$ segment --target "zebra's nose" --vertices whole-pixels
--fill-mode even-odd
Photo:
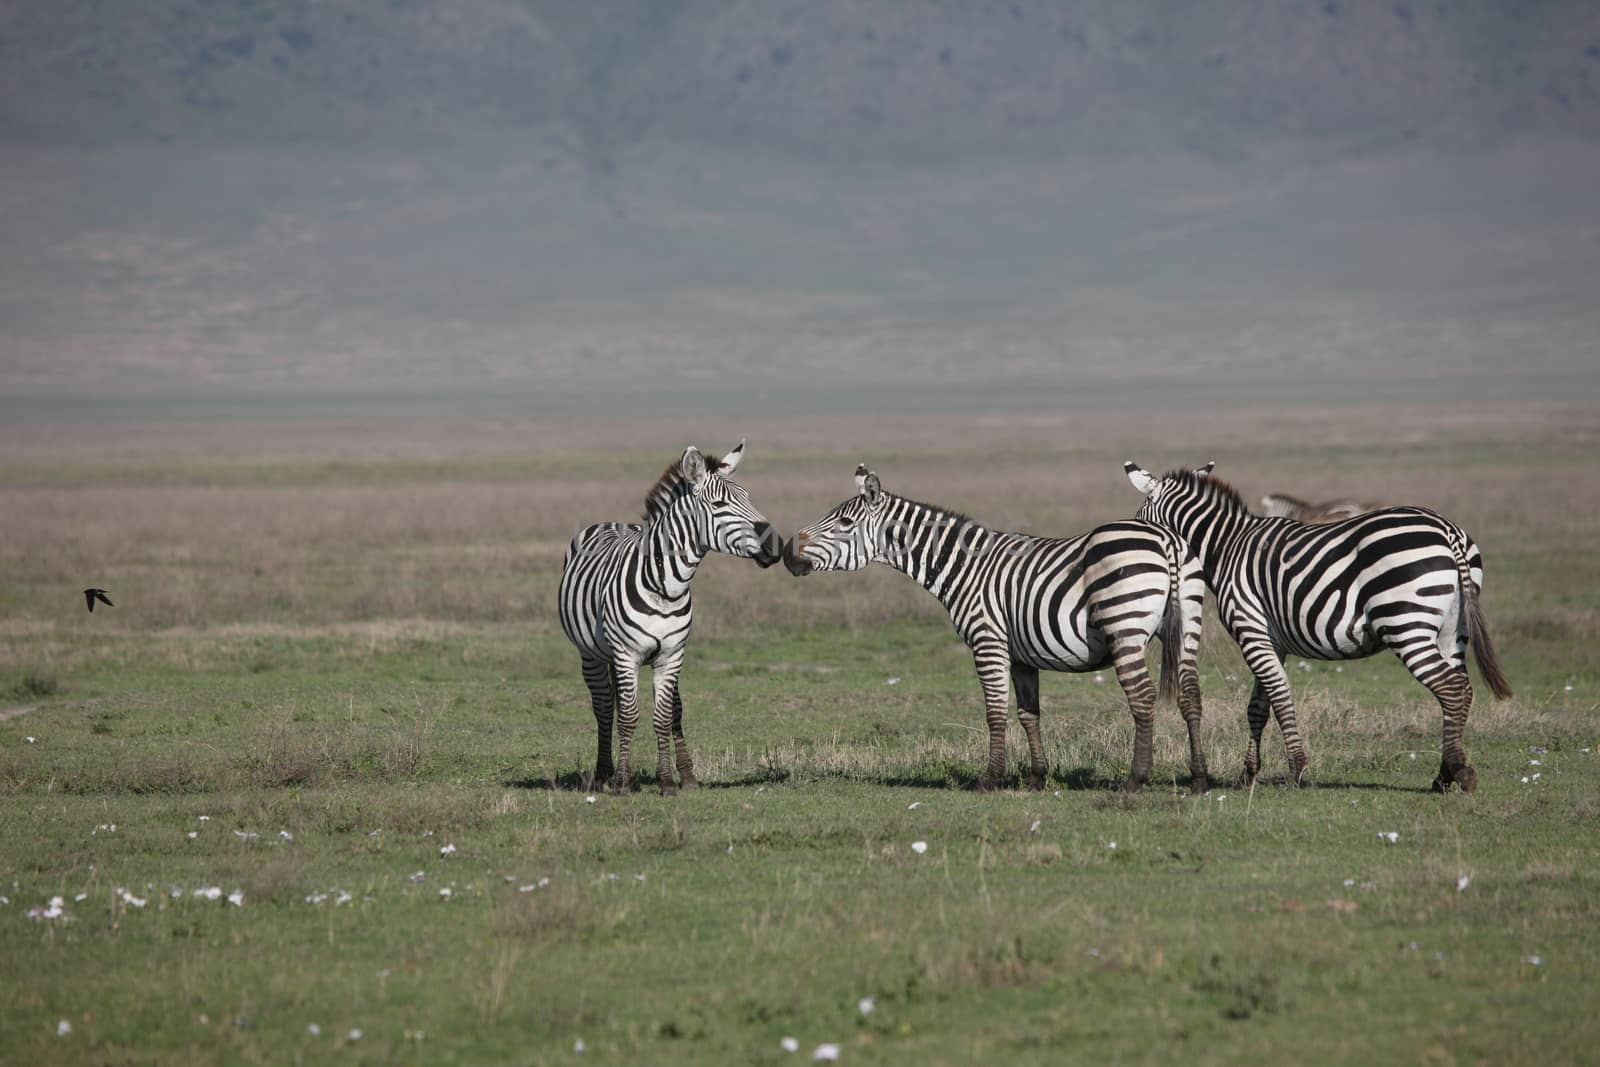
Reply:
[[[754,529],[758,544],[757,551],[753,558],[756,563],[763,568],[769,567],[778,562],[782,557],[783,540],[777,533],[770,522],[763,521],[755,524]]]

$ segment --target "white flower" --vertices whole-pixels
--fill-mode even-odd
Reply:
[[[1542,772],[1535,772],[1531,777],[1531,781],[1537,781],[1541,776]]]
[[[544,888],[549,886],[551,880],[547,877],[541,877],[537,883],[537,888]]]
[[[173,899],[178,899],[182,897],[184,892],[182,888],[173,886],[169,890],[169,897]]]
[[[32,736],[25,736],[25,742],[29,744],[33,744],[36,742],[36,738]]]
[[[440,852],[441,856],[449,856],[457,851],[456,846],[452,843],[448,843],[440,847]]]
[[[837,1044],[825,1043],[816,1047],[812,1057],[814,1061],[834,1061],[838,1059],[840,1054],[840,1049]]]
[[[93,830],[91,835],[102,833],[114,833],[118,830],[115,823],[110,824],[100,824]]]
[[[799,1043],[797,1039],[791,1036],[785,1036],[780,1041],[780,1047],[784,1052],[793,1053],[798,1051]]]
[[[311,904],[319,904],[325,901],[328,897],[328,893],[315,893],[315,892],[304,897],[305,902]]]
[[[88,893],[77,893],[74,898],[74,902],[82,902],[88,898]]]
[[[198,831],[188,831],[186,834],[187,839],[192,840],[196,840],[198,837]]]
[[[1574,688],[1570,683],[1564,686],[1564,692],[1572,692]]]
[[[201,822],[210,821],[211,817],[207,815],[202,814],[197,816],[197,820]]]
[[[1311,668],[1310,664],[1303,660],[1299,660],[1297,665],[1299,670],[1304,671],[1310,671]]]
[[[915,801],[908,804],[907,810],[914,810],[919,807],[923,803],[920,801]]]
[[[1103,674],[1097,673],[1094,677],[1094,682],[1097,684],[1104,684],[1105,680]]]
[[[1380,840],[1393,844],[1398,842],[1400,836],[1398,832],[1388,831],[1378,832],[1376,836]]]
[[[1470,883],[1471,879],[1470,875],[1466,874],[1459,875],[1456,885],[1458,892],[1464,891]]]
[[[320,1036],[321,1032],[321,1028],[318,1023],[312,1022],[307,1025],[307,1031],[312,1037]]]
[[[1038,819],[1034,819],[1029,829],[1029,833],[1037,833],[1041,826],[1042,820]]]
[[[242,907],[244,903],[245,895],[242,889],[236,889],[227,896],[228,902],[238,907]]]
[[[1356,880],[1352,878],[1345,878],[1342,884],[1346,887],[1351,887],[1356,884]]]
[[[201,887],[194,890],[193,895],[199,896],[209,900],[217,900],[221,898],[222,894],[220,887],[214,886],[208,887]]]
[[[518,893],[526,893],[534,891],[538,888],[535,884],[526,884],[518,887]]]
[[[294,838],[294,834],[286,830],[279,830],[279,836],[281,840],[293,842]]]
[[[443,899],[449,899],[453,894],[452,888],[444,887],[439,890],[439,896]]]
[[[1106,847],[1111,850],[1115,850],[1117,847],[1117,842],[1114,840],[1108,842]]]
[[[348,1031],[347,1037],[349,1041],[358,1041],[364,1036],[362,1030],[358,1028],[353,1028]]]
[[[589,794],[584,798],[586,803],[593,804],[597,802],[597,797],[593,794]]]
[[[926,841],[918,840],[911,843],[911,847],[912,851],[920,855],[926,852],[928,847]]]
[[[63,1018],[58,1023],[56,1030],[57,1037],[63,1037],[69,1035],[72,1028],[70,1023],[67,1019]]]
[[[1531,766],[1541,766],[1541,761],[1537,759],[1530,759],[1529,764]]]
[[[421,884],[425,879],[425,872],[420,870],[407,877],[412,884]]]
[[[574,1052],[580,1054],[586,1051],[586,1046],[583,1040],[581,1038],[574,1041]]]
[[[1530,781],[1529,777],[1525,776],[1521,776],[1521,784],[1528,784]]]
[[[1535,954],[1522,957],[1523,962],[1535,967],[1543,966],[1543,957]]]
[[[1225,801],[1228,798],[1226,794],[1219,794],[1215,799],[1219,802]]]
[[[869,996],[861,998],[858,1002],[858,1009],[863,1016],[870,1015],[875,1009],[875,998]]]
[[[137,897],[133,895],[127,890],[119,887],[116,891],[119,898],[127,905],[136,908],[141,909],[145,907],[147,903],[146,899]]]
[[[636,873],[632,878],[637,882],[642,883],[646,881],[646,875],[643,873]]]
[[[247,841],[255,840],[259,837],[258,833],[253,831],[235,830],[233,832],[235,836],[242,840]]]
[[[886,684],[891,686],[899,684],[902,679],[899,677],[891,677],[886,680]]]
[[[1413,751],[1409,753],[1409,757],[1410,761],[1416,761],[1417,757],[1417,753]]]
[[[1057,798],[1060,798],[1062,794],[1061,790],[1055,790],[1052,795]]]
[[[338,891],[335,901],[335,905],[338,906],[347,903],[353,899],[353,895],[345,891]]]

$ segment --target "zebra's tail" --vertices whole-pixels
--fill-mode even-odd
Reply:
[[[1496,698],[1507,699],[1513,696],[1513,691],[1500,668],[1484,615],[1479,602],[1479,586],[1473,581],[1465,551],[1458,547],[1456,551],[1458,568],[1460,575],[1465,619],[1472,653],[1484,680]]]
[[[1169,573],[1169,590],[1164,612],[1158,632],[1162,645],[1161,664],[1157,695],[1162,701],[1174,699],[1183,651],[1183,623],[1180,593],[1180,556],[1177,547],[1169,541],[1167,549]]]

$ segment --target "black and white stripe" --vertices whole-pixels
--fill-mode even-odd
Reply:
[[[1124,466],[1131,483],[1147,497],[1137,517],[1172,530],[1192,546],[1214,593],[1222,622],[1238,643],[1256,681],[1248,712],[1251,737],[1245,760],[1245,780],[1253,781],[1260,767],[1260,739],[1270,710],[1283,732],[1292,781],[1299,782],[1307,761],[1282,660],[1288,655],[1328,660],[1363,658],[1387,647],[1439,701],[1443,714],[1442,759],[1434,788],[1441,792],[1454,783],[1471,792],[1477,781],[1461,741],[1473,697],[1464,659],[1469,643],[1487,684],[1498,698],[1509,697],[1478,602],[1484,576],[1480,551],[1463,530],[1434,512],[1420,507],[1389,507],[1341,521],[1315,525],[1252,515],[1232,487],[1210,476],[1213,465],[1156,478],[1131,461]]]
[[[566,635],[578,649],[597,724],[598,753],[593,782],[600,787],[609,781],[618,792],[628,790],[631,740],[637,719],[639,674],[644,665],[654,667],[654,725],[658,752],[658,778],[663,794],[675,793],[672,752],[684,789],[697,786],[682,727],[682,701],[677,680],[692,622],[690,586],[700,562],[712,550],[752,559],[765,568],[780,559],[778,537],[731,476],[743,455],[744,441],[724,458],[710,461],[692,446],[665,472],[648,495],[644,524],[604,523],[588,527],[573,539],[565,558],[559,594],[560,619]],[[613,767],[611,745],[614,717],[618,735],[617,761]]]
[[[858,570],[878,561],[911,576],[943,602],[959,635],[972,650],[983,693],[991,750],[978,788],[989,789],[1004,775],[1008,674],[1017,696],[1018,718],[1027,736],[1031,761],[1030,787],[1043,789],[1048,769],[1040,734],[1039,670],[1082,672],[1112,666],[1127,697],[1136,728],[1133,761],[1124,788],[1137,789],[1150,776],[1152,761],[1153,706],[1158,696],[1145,662],[1145,647],[1158,635],[1163,643],[1162,694],[1168,694],[1176,675],[1179,705],[1188,728],[1193,789],[1207,788],[1207,772],[1199,734],[1201,706],[1196,666],[1204,588],[1196,562],[1187,558],[1181,541],[1166,530],[1137,520],[1107,524],[1074,539],[1054,539],[997,531],[960,514],[893,495],[863,465],[856,473],[858,492],[817,521],[799,530],[785,547],[786,565],[797,576],[820,570]]]

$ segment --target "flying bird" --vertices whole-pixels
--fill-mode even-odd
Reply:
[[[115,606],[104,589],[88,588],[83,591],[88,610],[92,613],[97,600],[109,606]]]

